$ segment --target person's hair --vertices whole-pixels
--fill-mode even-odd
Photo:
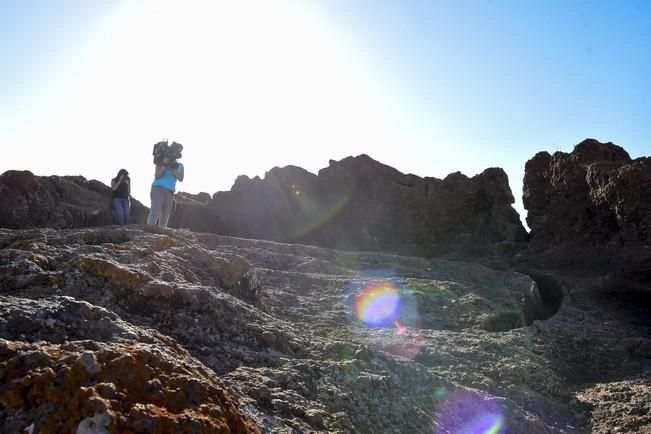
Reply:
[[[125,169],[120,169],[118,173],[115,178],[112,179],[115,180],[116,180],[123,174],[127,176],[129,175],[128,171]]]

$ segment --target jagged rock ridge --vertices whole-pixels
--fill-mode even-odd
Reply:
[[[647,157],[633,160],[624,149],[611,143],[601,143],[591,138],[577,144],[571,153],[556,152],[552,155],[546,152],[540,152],[526,163],[524,182],[524,205],[528,212],[527,221],[531,229],[529,249],[532,261],[540,267],[544,265],[569,269],[608,270],[648,281],[651,275],[651,158]]]
[[[315,175],[298,167],[272,168],[263,179],[239,176],[230,191],[215,193],[212,199],[180,195],[177,199],[177,211],[172,220],[172,226],[250,238],[302,243],[349,250],[381,250],[421,256],[457,255],[466,256],[512,253],[525,247],[525,231],[516,212],[511,206],[514,200],[503,169],[491,168],[470,179],[457,171],[442,180],[403,174],[364,155],[335,162]]]

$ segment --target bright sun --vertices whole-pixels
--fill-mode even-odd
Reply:
[[[69,65],[43,113],[47,126],[30,135],[31,143],[52,143],[53,136],[59,138],[67,148],[66,156],[75,155],[82,174],[101,179],[112,176],[119,166],[128,166],[134,174],[141,164],[142,179],[135,179],[136,197],[148,197],[151,145],[164,136],[186,145],[184,161],[190,170],[181,189],[194,192],[228,188],[238,174],[260,175],[275,165],[299,164],[311,171],[326,165],[329,158],[338,158],[370,151],[378,159],[395,154],[400,116],[351,47],[342,43],[308,3],[285,1],[264,2],[206,1],[156,1],[148,2],[125,2],[87,42],[77,61]],[[92,145],[112,149],[111,156],[99,161],[80,151]]]

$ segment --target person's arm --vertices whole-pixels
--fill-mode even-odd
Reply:
[[[172,169],[173,174],[178,181],[182,182],[184,178],[184,169],[183,165],[179,165],[176,169]]]
[[[116,191],[119,187],[123,179],[123,178],[121,175],[119,178],[111,180],[111,185],[112,191]]]
[[[156,165],[155,174],[155,178],[157,178],[157,179],[163,176],[166,166],[162,165]]]

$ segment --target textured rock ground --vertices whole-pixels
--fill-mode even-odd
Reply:
[[[349,253],[320,248],[148,227],[131,226],[67,230],[0,230],[0,432],[238,432],[459,433],[467,422],[494,432],[524,433],[651,432],[646,396],[651,394],[650,288],[640,283],[596,278],[583,280],[531,271],[539,285],[526,275],[466,263],[373,253]]]
[[[498,168],[487,169],[479,175],[469,178],[457,172],[449,175],[443,180],[404,174],[365,155],[333,161],[316,175],[294,166],[270,169],[263,179],[240,176],[230,191],[215,193],[210,201],[204,196],[179,196],[177,210],[171,221],[172,226],[241,237],[307,244],[350,250],[375,250],[429,257],[459,255],[471,256],[510,253],[524,249],[526,233],[512,205],[514,201],[505,172]]]
[[[224,391],[223,385],[214,374],[192,360],[188,354],[170,341],[160,337],[149,343],[125,339],[121,342],[104,343],[94,340],[84,340],[55,344],[44,341],[30,343],[0,340],[3,371],[1,399],[4,414],[0,423],[3,432],[23,432],[31,426],[33,432],[77,432],[90,433],[113,432],[155,432],[240,433],[259,432],[254,424],[239,413],[236,398]],[[71,310],[72,300],[55,298],[49,304],[50,322],[54,322],[59,309]],[[16,309],[10,312],[14,318],[21,312]]]
[[[111,203],[111,189],[97,180],[87,180],[80,176],[36,176],[28,171],[8,171],[0,175],[0,227],[14,228],[37,227],[69,228],[110,225],[117,221]],[[148,209],[139,202],[132,199],[131,203],[133,223],[145,223]]]

